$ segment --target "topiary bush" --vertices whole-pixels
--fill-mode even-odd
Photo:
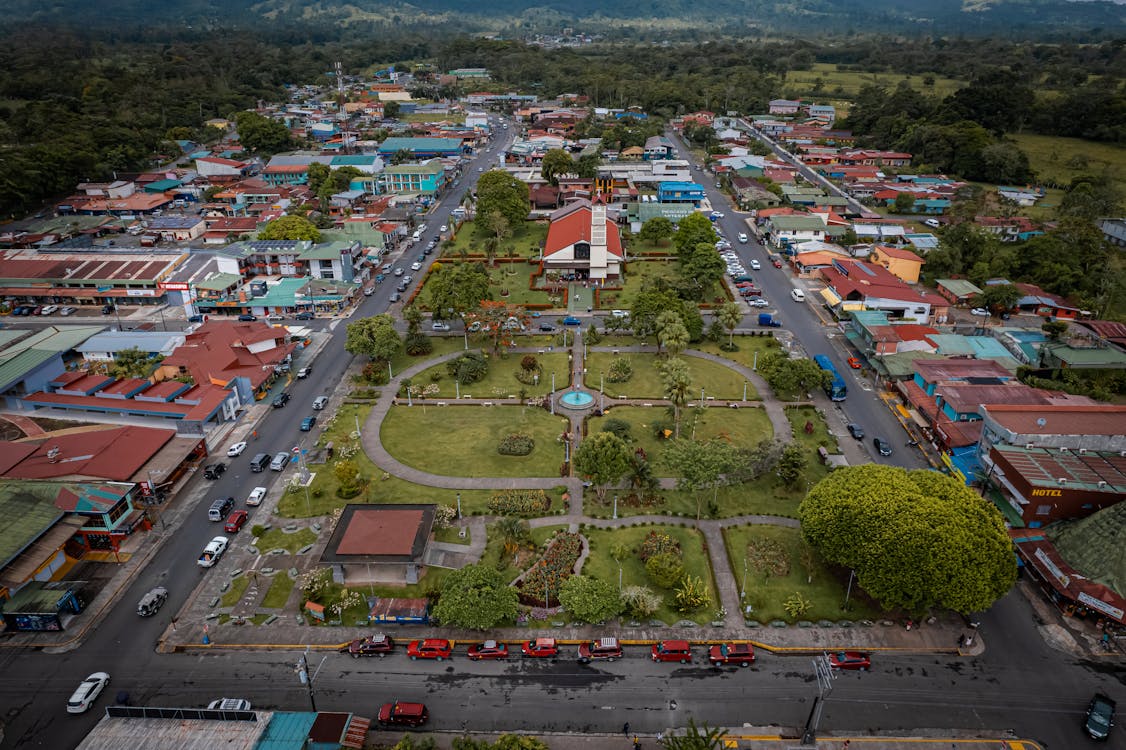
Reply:
[[[520,433],[512,433],[502,438],[498,446],[498,451],[501,455],[522,456],[529,455],[534,448],[534,441],[532,437],[528,435]]]

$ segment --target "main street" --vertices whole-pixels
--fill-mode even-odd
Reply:
[[[274,473],[250,474],[247,457],[258,451],[287,451],[310,438],[296,429],[314,397],[335,390],[352,358],[344,349],[343,326],[332,323],[330,340],[316,360],[313,375],[288,386],[293,399],[285,408],[271,409],[257,427],[259,436],[218,482],[195,481],[186,489],[197,505],[170,535],[147,569],[124,589],[119,600],[77,650],[59,654],[0,649],[0,703],[7,726],[4,747],[72,748],[95,723],[117,690],[128,690],[135,705],[198,706],[220,696],[245,697],[263,709],[307,710],[311,700],[292,669],[298,652],[238,652],[221,650],[179,654],[156,654],[155,641],[203,575],[194,562],[203,544],[216,532],[204,512],[213,497],[231,495],[241,504],[251,487],[277,479]],[[617,732],[625,721],[645,734],[685,724],[689,715],[709,725],[802,725],[815,692],[809,658],[762,655],[754,669],[718,672],[702,666],[655,665],[635,648],[620,662],[584,668],[565,658],[556,663],[471,663],[462,656],[448,663],[409,662],[401,651],[385,660],[356,661],[339,654],[310,654],[310,666],[322,666],[314,684],[317,708],[373,715],[379,703],[392,699],[427,701],[435,729]],[[871,673],[841,673],[826,707],[823,728],[841,731],[909,730],[920,727],[1014,730],[1054,748],[1081,747],[1080,718],[1087,699],[1097,689],[1122,697],[1121,676],[1048,648],[1038,634],[1030,607],[1017,593],[1011,593],[983,618],[982,632],[988,647],[983,657],[966,661],[944,656],[878,655]],[[787,304],[789,277],[766,264],[760,275],[768,297],[782,308],[784,323],[807,353],[829,352],[843,366],[842,352],[825,340],[825,328],[807,305]],[[851,393],[841,415],[893,435],[893,419],[845,367]],[[496,160],[496,144],[480,153],[455,187],[427,217],[428,229],[417,248],[430,239],[476,181],[476,169]],[[114,681],[93,710],[81,716],[66,715],[64,702],[83,676],[104,669]],[[153,619],[138,618],[133,608],[144,592],[158,583],[169,588],[170,601]],[[385,283],[364,300],[356,318],[387,310],[391,291]],[[745,229],[733,215],[722,221],[730,237]],[[743,257],[766,258],[759,246],[737,246]],[[891,461],[902,466],[913,456],[898,447]],[[1105,747],[1126,748],[1121,731]]]

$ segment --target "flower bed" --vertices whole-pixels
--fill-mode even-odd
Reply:
[[[550,507],[552,501],[544,490],[505,490],[493,493],[488,503],[488,508],[491,512],[502,515],[543,515]]]
[[[574,568],[582,552],[582,538],[576,533],[563,532],[556,535],[543,554],[525,573],[517,585],[520,590],[520,603],[532,606],[549,606],[552,599],[558,604],[558,593],[564,581],[575,573]]]

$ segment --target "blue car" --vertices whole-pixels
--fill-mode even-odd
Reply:
[[[300,425],[300,431],[310,431],[316,423],[316,416],[310,416],[303,419]]]
[[[566,316],[562,321],[563,325],[570,326],[581,326],[581,320],[574,316]]]
[[[374,278],[375,282],[378,283],[382,283],[385,279],[386,278],[384,274],[377,274]]]

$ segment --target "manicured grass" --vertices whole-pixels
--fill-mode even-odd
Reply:
[[[435,541],[444,543],[468,545],[471,544],[472,531],[468,528],[464,528],[465,534],[464,539],[459,535],[462,528],[452,526],[442,529],[438,529],[433,532]]]
[[[399,405],[392,408],[382,426],[381,438],[388,451],[402,462],[421,470],[448,476],[495,477],[555,476],[563,460],[563,448],[556,439],[568,426],[567,420],[536,407],[496,406],[492,407],[452,405],[447,407],[410,407]],[[523,433],[532,436],[536,445],[529,456],[503,456],[496,452],[500,438],[511,433]]]
[[[587,358],[585,383],[593,390],[603,387],[607,396],[626,397],[633,399],[663,399],[663,390],[658,365],[664,363],[664,357],[646,353],[624,353],[616,355],[605,352],[589,352]],[[740,374],[720,364],[684,354],[682,358],[688,366],[691,382],[691,401],[698,401],[702,387],[706,397],[737,400],[742,398],[745,380]],[[629,357],[633,370],[633,375],[627,382],[613,383],[600,377],[600,373],[607,373],[613,360],[622,357]],[[753,398],[754,388],[748,384],[747,393],[749,399]]]
[[[300,549],[315,542],[317,538],[316,533],[308,528],[302,528],[293,533],[287,533],[280,528],[272,528],[264,533],[257,541],[256,546],[263,554],[275,549],[284,549],[291,554],[295,554]]]
[[[451,336],[430,336],[433,347],[432,353],[422,356],[412,356],[401,351],[394,356],[391,361],[392,372],[397,376],[404,370],[427,360],[447,353],[464,349],[464,339],[460,334]],[[424,322],[423,331],[428,330],[429,323]],[[373,386],[377,389],[381,386]]]
[[[525,384],[517,380],[515,373],[520,370],[521,361],[526,354],[516,352],[503,357],[489,356],[489,374],[482,381],[460,386],[461,396],[471,395],[478,399],[518,397],[521,390],[525,390],[529,396],[544,396],[551,391],[551,374],[555,372],[557,388],[566,385],[569,370],[566,352],[558,351],[553,353],[533,354],[543,370],[537,385]],[[411,379],[415,388],[425,388],[436,385],[439,390],[426,398],[455,399],[458,391],[455,381],[447,374],[446,364],[442,363],[423,372]],[[436,372],[442,378],[436,383],[431,379]]]
[[[776,338],[769,336],[744,336],[736,335],[733,339],[734,345],[739,348],[735,351],[726,351],[717,343],[710,341],[703,341],[691,344],[691,348],[723,357],[753,370],[756,364],[756,354],[760,358],[768,353],[779,350],[781,346]],[[748,395],[748,398],[757,398],[757,396]],[[726,336],[722,343],[726,343]]]
[[[222,594],[220,600],[220,606],[225,607],[233,607],[240,601],[249,584],[249,578],[244,574],[232,580],[230,586],[227,591]]]
[[[284,607],[295,585],[295,581],[286,572],[281,572],[272,577],[269,587],[260,606],[263,608],[271,608],[278,609]]]
[[[815,484],[828,475],[829,469],[821,461],[817,452],[818,447],[824,446],[831,453],[840,453],[838,442],[829,432],[825,420],[814,406],[798,406],[785,408],[786,415],[793,428],[793,442],[802,447],[807,462],[805,477],[809,483]],[[813,434],[806,434],[804,427],[807,422],[811,422],[813,426]]]
[[[496,258],[516,257],[520,258],[537,257],[547,236],[547,222],[527,222],[513,228],[511,235],[501,241],[495,254]],[[455,238],[441,244],[441,257],[457,259],[462,258],[462,251],[470,255],[485,256],[485,241],[491,236],[486,229],[478,230],[474,221],[467,221],[459,226]],[[531,269],[530,265],[525,267]]]
[[[847,572],[843,576],[818,558],[813,559],[810,571],[804,565],[801,551],[804,544],[799,529],[772,526],[755,525],[727,528],[723,530],[729,563],[737,581],[742,585],[747,546],[752,539],[770,540],[782,546],[789,564],[789,574],[778,577],[769,577],[748,567],[746,577],[746,603],[754,608],[748,618],[765,623],[776,619],[793,621],[782,606],[796,591],[812,602],[812,609],[797,619],[806,620],[874,619],[880,616],[880,611],[860,592],[854,581],[849,601],[849,610],[842,609],[846,594]]]
[[[681,435],[702,441],[721,436],[736,445],[749,447],[771,437],[772,431],[769,419],[763,409],[750,407],[737,409],[711,407],[704,409],[685,409],[682,416]],[[659,459],[663,442],[654,435],[654,422],[660,422],[672,428],[672,421],[665,407],[642,407],[622,406],[607,410],[606,416],[589,418],[587,435],[596,434],[608,418],[621,419],[631,424],[632,448],[642,448],[653,464],[656,476],[671,476],[670,470],[662,465]]]
[[[544,289],[529,289],[529,279],[536,267],[523,262],[519,263],[499,263],[494,267],[486,268],[490,280],[489,287],[493,299],[516,305],[541,304],[548,304],[552,301]],[[428,287],[424,287],[417,300],[426,309],[432,309]],[[503,295],[504,290],[508,292],[507,296]]]
[[[769,474],[751,482],[719,488],[714,494],[718,510],[716,517],[722,518],[746,515],[771,515],[785,517],[796,517],[797,509],[806,492],[805,487],[792,491],[785,488],[775,475]],[[665,503],[662,509],[670,513],[692,518],[696,517],[698,500],[701,517],[709,517],[708,507],[713,495],[706,490],[701,498],[697,493],[678,490],[667,490],[663,492]],[[645,508],[632,510],[628,515],[644,514]],[[618,515],[624,515],[620,507]]]
[[[652,616],[669,624],[685,619],[702,624],[713,620],[720,605],[715,589],[703,537],[696,529],[670,525],[632,527],[610,530],[584,528],[582,532],[590,542],[590,553],[581,572],[588,576],[617,584],[619,576],[619,564],[611,555],[612,546],[621,543],[630,548],[631,553],[621,564],[621,574],[623,586],[639,585],[648,587],[665,596],[665,604]],[[639,555],[642,541],[653,530],[668,534],[680,543],[685,571],[693,577],[700,577],[707,585],[711,601],[710,605],[696,612],[682,613],[674,609],[673,592],[661,589],[651,582]]]
[[[659,278],[672,282],[679,278],[680,273],[676,259],[647,259],[630,261],[627,265],[621,291],[604,291],[599,296],[599,309],[630,309],[636,297],[648,280]],[[704,296],[704,300],[710,300],[721,292],[714,284],[712,289],[707,290]]]

